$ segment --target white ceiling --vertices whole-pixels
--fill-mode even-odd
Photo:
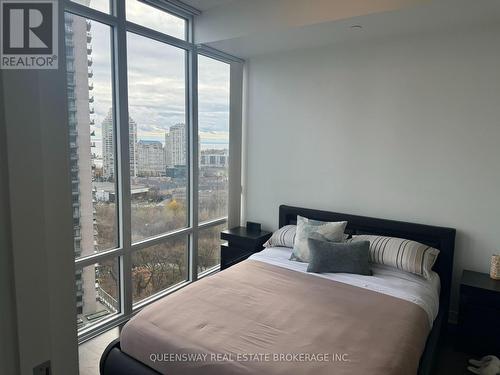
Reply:
[[[390,36],[472,29],[500,25],[500,0],[380,0],[376,2],[370,0],[285,0],[184,0],[204,12],[197,19],[195,33],[197,41],[237,56],[244,58],[279,51],[388,37]],[[350,25],[363,25],[362,30],[352,30]],[[310,9],[304,6],[304,2],[317,6]]]

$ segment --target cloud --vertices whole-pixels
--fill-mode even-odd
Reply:
[[[186,122],[186,52],[182,49],[128,32],[127,37],[128,93],[129,115],[138,123],[138,139],[163,140],[165,132],[174,124]],[[199,55],[199,80],[198,84],[199,96],[199,125],[201,141],[228,142],[229,108],[229,65],[225,63]],[[101,125],[113,103],[113,84],[111,27],[91,20],[93,76],[90,80],[95,88],[89,93],[94,96],[95,121],[96,137],[101,131]],[[127,11],[130,20],[182,38],[181,31],[184,21],[136,1],[127,0]],[[75,19],[83,19],[74,15]],[[88,57],[81,55],[81,59]]]

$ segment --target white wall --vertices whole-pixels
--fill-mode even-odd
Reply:
[[[0,190],[0,238],[2,297],[13,301],[9,310],[2,305],[0,311],[8,320],[1,322],[2,333],[0,340],[2,355],[15,356],[0,372],[15,375],[33,375],[33,367],[51,359],[53,375],[70,375],[78,373],[78,351],[77,342],[72,225],[71,194],[69,177],[68,136],[66,99],[66,81],[64,53],[59,53],[61,70],[3,70],[0,85],[0,99],[4,113],[0,113],[0,169],[1,173]],[[64,46],[64,32],[59,32],[59,46]],[[59,24],[63,30],[63,13],[60,7]],[[4,329],[9,323],[13,326],[8,330]],[[8,273],[4,274],[3,267],[8,268]],[[18,356],[20,365],[16,369]]]
[[[500,31],[496,29],[456,34],[441,34],[401,37],[368,43],[310,49],[253,58],[248,63],[248,80],[245,195],[246,219],[262,222],[264,227],[275,229],[278,223],[278,206],[286,204],[436,225],[455,227],[458,231],[457,236],[454,279],[456,283],[463,268],[488,272],[491,253],[500,250],[498,238],[500,211]]]
[[[12,247],[10,233],[10,220],[8,178],[6,134],[3,101],[0,99],[0,297],[0,362],[2,367],[2,371],[6,374],[17,374],[19,371],[19,357],[17,335],[17,327],[15,293],[12,251]],[[2,89],[2,71],[0,71],[0,93]]]

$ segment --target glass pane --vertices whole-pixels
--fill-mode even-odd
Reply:
[[[76,271],[76,291],[77,323],[79,329],[85,328],[120,312],[119,281],[120,274],[118,258],[114,258]]]
[[[186,20],[171,14],[163,10],[146,4],[142,1],[134,0],[126,0],[126,10],[127,20],[177,38],[185,40],[186,38]]]
[[[77,16],[65,13],[65,33],[67,68],[67,81],[70,153],[73,217],[74,250],[76,258],[117,247],[117,214],[114,152],[115,146],[114,134],[112,90],[112,81],[111,30],[109,26]]]
[[[148,247],[137,251],[132,254],[132,274],[133,296],[133,303],[136,303],[157,293],[165,290],[174,285],[187,280],[188,276],[188,237],[178,237],[180,238],[169,239],[164,243]]]
[[[227,229],[227,223],[207,228],[199,231],[198,240],[198,273],[203,272],[220,264],[220,246],[223,241],[221,241],[220,236],[221,231]]]
[[[128,67],[129,113],[134,124],[134,134],[130,136],[131,160],[136,160],[135,167],[131,166],[132,218],[132,241],[136,242],[143,239],[185,227],[188,221],[188,211],[187,188],[188,184],[186,112],[186,87],[185,70],[186,52],[181,49],[134,34],[128,33]]]
[[[229,113],[230,69],[229,64],[200,55],[198,61],[198,96],[199,118],[200,161],[199,178],[199,221],[201,222],[227,216],[228,206],[228,168],[229,146]]]
[[[71,0],[82,5],[95,9],[99,11],[104,12],[109,14],[110,12],[110,4],[109,0]]]

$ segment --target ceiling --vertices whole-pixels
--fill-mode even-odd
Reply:
[[[195,27],[196,42],[205,44],[236,56],[244,58],[280,51],[389,37],[389,36],[451,31],[500,26],[500,0],[321,0],[183,0],[203,12],[196,20]],[[352,29],[351,25],[361,25],[362,29]]]

